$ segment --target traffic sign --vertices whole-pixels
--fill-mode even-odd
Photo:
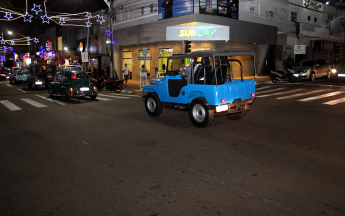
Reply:
[[[138,56],[138,60],[144,60],[144,57],[142,56]]]
[[[147,51],[148,49],[147,48],[143,48],[142,53],[142,55],[145,55],[143,56],[147,55]]]
[[[81,52],[82,62],[88,62],[88,52]]]
[[[145,60],[150,60],[151,62],[152,58],[153,57],[145,57]]]

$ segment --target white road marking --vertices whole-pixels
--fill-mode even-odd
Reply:
[[[345,102],[345,98],[342,98],[334,100],[328,102],[322,103],[324,104],[331,105],[335,105],[336,104]]]
[[[0,101],[1,105],[2,104],[11,111],[13,111],[22,110],[22,109],[14,104],[7,100],[2,100],[4,101]]]
[[[40,97],[41,98],[52,102],[60,105],[66,105],[66,104],[60,101],[47,97],[46,97],[39,95],[36,94],[36,96]]]
[[[314,100],[323,98],[332,96],[340,94],[345,92],[345,91],[338,91],[334,92],[326,94],[313,97],[302,99],[297,101],[299,101],[304,102]]]
[[[271,88],[273,86],[264,86],[266,87],[257,88],[256,91],[258,91],[264,89]]]
[[[260,95],[255,97],[265,97],[277,95],[284,94],[292,93],[298,91],[305,90],[303,89],[294,89],[296,90],[292,90],[283,92],[274,93],[265,95]]]
[[[111,94],[113,95],[127,97],[142,97],[140,95],[132,94],[122,94],[114,93],[116,94]]]
[[[286,89],[284,86],[283,88],[279,88],[265,91],[257,92],[255,93],[260,94],[265,93],[272,92],[280,90]]]
[[[307,92],[293,95],[287,96],[276,98],[277,99],[286,99],[296,97],[307,95],[316,93],[321,92],[326,90],[314,90],[316,91]]]
[[[82,103],[86,101],[81,99],[75,98],[70,98],[70,100],[77,101],[78,102],[82,102]]]
[[[106,101],[112,100],[113,99],[104,98],[97,96],[96,100],[97,98],[97,100]]]
[[[102,94],[100,95],[99,93],[99,96],[106,97],[116,98],[125,99],[129,99],[129,97],[117,96],[108,95]]]
[[[12,87],[12,85],[11,84],[7,84],[7,86]]]
[[[24,98],[20,100],[24,100],[23,101],[30,104],[36,107],[40,108],[47,107],[46,105],[40,103],[35,101],[28,98]]]
[[[25,92],[27,92],[23,90],[18,88],[19,91]]]

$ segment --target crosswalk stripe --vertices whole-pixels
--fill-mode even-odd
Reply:
[[[345,102],[345,98],[342,98],[334,100],[327,102],[324,103],[322,104],[333,105],[340,103]]]
[[[22,110],[22,109],[14,104],[7,100],[2,100],[4,101],[0,101],[1,105],[2,104],[11,111],[13,111]]]
[[[8,84],[7,85],[7,86],[12,87],[12,85]]]
[[[46,97],[39,95],[36,94],[36,96],[40,97],[41,98],[52,102],[60,105],[66,105],[66,104],[60,101],[47,97]]]
[[[25,92],[27,92],[23,90],[18,88],[19,91]]]
[[[271,92],[282,90],[287,88],[284,87],[282,88],[280,88],[268,90],[259,92],[255,92],[258,94],[266,93]]]
[[[113,99],[103,98],[98,96],[96,99],[99,100],[104,101],[108,101]]]
[[[45,105],[35,101],[28,98],[25,98],[21,99],[21,100],[34,106],[39,108],[48,107]]]
[[[81,99],[75,98],[70,98],[70,100],[71,100],[83,103],[84,102],[86,101]]]
[[[132,94],[120,94],[114,93],[116,94],[111,94],[114,95],[118,96],[131,97],[142,97],[140,95]]]
[[[316,90],[314,91],[308,92],[296,94],[294,95],[287,96],[276,98],[277,99],[285,99],[297,97],[307,95],[316,93],[321,92],[326,90]]]
[[[99,96],[106,97],[116,98],[125,99],[129,99],[129,97],[117,96],[115,96],[102,94]]]
[[[294,89],[296,90],[292,90],[283,92],[274,93],[265,95],[260,95],[256,97],[265,97],[277,95],[284,94],[292,93],[298,91],[305,90],[303,89]]]
[[[299,101],[304,102],[314,100],[323,98],[332,96],[340,94],[345,92],[345,91],[338,91],[334,92],[326,94],[313,97],[301,99],[297,101]]]
[[[264,86],[266,87],[261,87],[256,89],[256,91],[259,91],[265,89],[273,87],[271,86]]]

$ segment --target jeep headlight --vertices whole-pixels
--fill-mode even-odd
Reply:
[[[338,71],[335,69],[330,70],[333,72],[331,73],[336,73]]]

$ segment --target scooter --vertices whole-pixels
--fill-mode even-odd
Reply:
[[[296,82],[297,81],[297,77],[294,76],[295,71],[293,69],[285,68],[288,71],[286,75],[284,72],[284,71],[273,70],[269,70],[271,71],[271,75],[270,77],[273,83],[277,83],[277,82],[282,80],[286,80],[292,83]]]
[[[120,93],[121,92],[123,88],[123,84],[124,80],[115,80],[114,78],[112,79],[108,79],[106,82],[105,86],[107,91],[113,91],[113,89],[116,93]]]
[[[95,84],[98,91],[100,92],[106,85],[106,80],[101,78],[96,79],[98,80],[94,80],[94,84]]]

